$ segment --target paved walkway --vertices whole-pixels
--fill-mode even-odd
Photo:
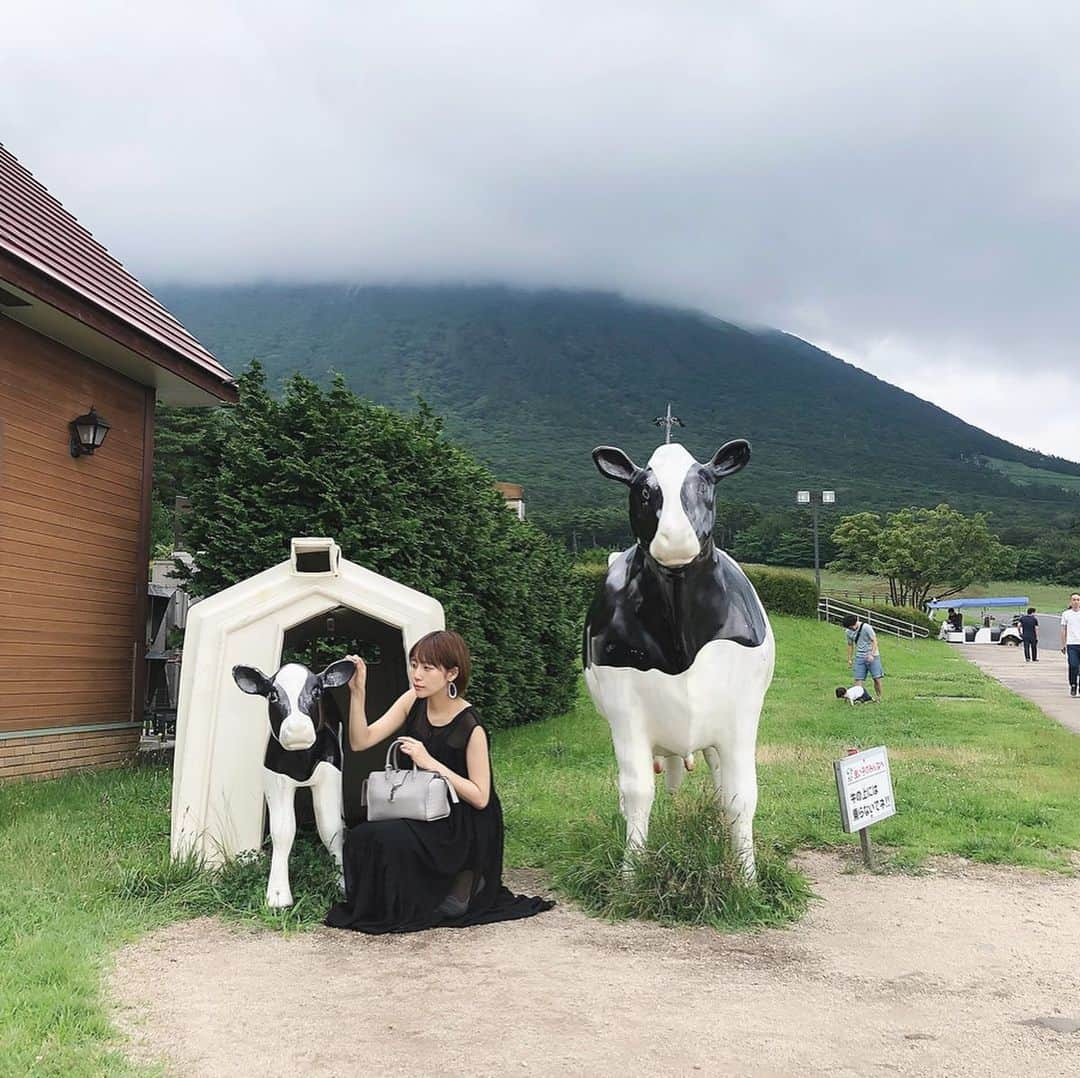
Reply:
[[[1066,661],[1059,648],[1047,640],[1048,647],[1040,649],[1039,663],[1025,663],[1022,648],[992,644],[974,644],[954,645],[961,654],[1011,690],[1034,703],[1048,715],[1073,732],[1080,735],[1080,698],[1072,698],[1069,694]]]

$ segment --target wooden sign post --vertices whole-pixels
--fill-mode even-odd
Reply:
[[[886,747],[881,746],[861,751],[849,749],[846,758],[833,762],[844,832],[858,831],[865,864],[869,868],[874,869],[873,853],[868,830],[870,825],[894,815],[896,811]]]

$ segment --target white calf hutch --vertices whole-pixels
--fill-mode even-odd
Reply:
[[[199,602],[189,610],[180,680],[172,799],[171,848],[173,858],[192,853],[212,863],[262,845],[265,823],[263,764],[269,733],[266,700],[240,691],[231,673],[236,665],[255,666],[271,677],[281,664],[283,650],[294,649],[328,630],[343,640],[341,655],[361,641],[372,649],[377,659],[369,667],[367,706],[370,718],[377,718],[408,685],[407,651],[425,633],[446,627],[440,602],[342,558],[339,546],[327,538],[295,538],[289,560]],[[349,752],[344,728],[344,817],[351,824],[358,815],[360,777],[381,763],[379,746],[361,755]],[[347,689],[335,689],[342,712],[347,708]]]

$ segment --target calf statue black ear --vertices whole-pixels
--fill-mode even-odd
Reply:
[[[612,446],[601,446],[593,449],[592,456],[598,469],[604,476],[629,485],[633,480],[640,470],[622,450]]]
[[[339,660],[332,663],[318,675],[318,679],[324,688],[335,688],[347,684],[355,672],[356,666],[352,660]]]
[[[749,442],[744,439],[734,439],[724,444],[714,455],[708,465],[715,479],[720,479],[729,476],[742,469],[749,462],[751,450]]]
[[[244,693],[267,696],[273,687],[272,681],[268,678],[257,668],[249,666],[238,665],[233,667],[232,672],[235,682]]]

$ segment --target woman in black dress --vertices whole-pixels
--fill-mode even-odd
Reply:
[[[460,927],[531,916],[552,907],[551,901],[513,894],[502,885],[503,823],[501,807],[493,784],[487,737],[475,710],[463,697],[470,671],[470,658],[464,639],[455,632],[439,631],[427,634],[412,647],[409,657],[412,688],[398,699],[383,716],[368,726],[364,720],[366,666],[358,656],[348,656],[357,666],[351,685],[350,745],[355,752],[373,746],[402,730],[402,751],[420,768],[441,773],[454,788],[460,799],[447,818],[435,821],[390,820],[364,821],[347,832],[343,852],[346,895],[344,901],[330,908],[326,924],[371,933],[406,932],[441,925]]]

